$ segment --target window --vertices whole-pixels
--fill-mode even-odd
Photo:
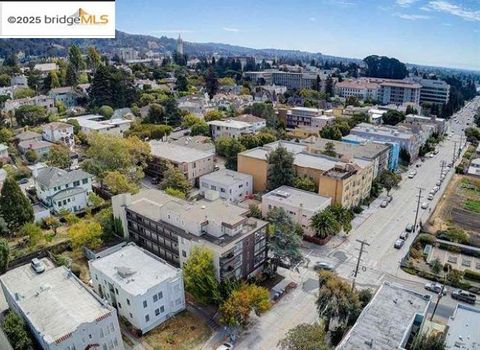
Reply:
[[[134,318],[133,317],[132,313],[129,313],[130,318]]]
[[[157,302],[158,300],[158,296],[156,293],[153,297],[153,302]]]
[[[80,185],[80,181],[74,181],[73,184],[75,186],[79,186]]]
[[[88,177],[87,179],[83,179],[82,182],[82,184],[87,184],[88,182]]]
[[[115,292],[118,296],[119,293],[117,288],[115,288]]]
[[[122,303],[118,302],[118,307],[121,308],[122,308],[121,304]]]
[[[186,251],[182,250],[182,256],[184,257],[188,256],[186,254]]]
[[[60,208],[62,206],[62,202],[60,201],[57,203]]]
[[[164,306],[161,306],[160,308],[160,312],[163,313],[164,313],[165,309],[164,310]]]
[[[68,188],[69,186],[69,184],[67,184],[66,183],[65,188]]]
[[[157,308],[155,311],[155,316],[158,316],[160,314],[160,310]]]
[[[128,305],[130,305],[130,303],[129,299],[126,299]]]
[[[158,298],[161,299],[163,298],[163,292],[159,292],[158,294]]]
[[[65,200],[63,200],[63,205],[66,205],[67,203],[67,201]]]
[[[143,307],[146,308],[147,306],[147,302],[145,299],[143,302]]]
[[[221,188],[221,192],[224,193],[225,193],[225,189],[223,188]]]
[[[148,322],[149,322],[150,318],[148,314],[146,315],[145,316],[145,321]]]
[[[176,305],[180,305],[182,303],[181,298],[180,298],[176,300],[175,303]]]

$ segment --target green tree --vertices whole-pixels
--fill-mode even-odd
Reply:
[[[225,118],[224,113],[218,110],[212,110],[205,113],[204,118],[204,119],[206,122],[218,120]]]
[[[53,71],[50,71],[47,76],[44,80],[44,88],[48,90],[50,89],[57,88],[61,86],[60,83],[57,73],[54,69]]]
[[[36,151],[32,149],[30,149],[25,152],[25,157],[27,161],[31,164],[36,162],[38,160],[38,156]]]
[[[22,126],[35,126],[40,124],[46,121],[47,117],[45,109],[41,106],[31,105],[23,105],[15,110],[15,118],[17,122]]]
[[[316,213],[312,216],[310,220],[310,224],[311,228],[315,231],[316,236],[322,239],[332,236],[338,233],[341,229],[341,225],[338,221],[335,216],[329,208]]]
[[[4,182],[0,196],[0,215],[5,221],[9,230],[14,231],[26,222],[33,222],[34,214],[31,202],[27,199],[16,182],[12,177],[8,176]]]
[[[47,157],[47,164],[51,166],[57,167],[62,169],[66,169],[70,167],[71,163],[70,153],[69,149],[65,146],[60,144],[55,144],[51,146]]]
[[[95,72],[97,69],[101,64],[101,57],[100,55],[95,48],[96,47],[89,47],[87,51],[87,55],[86,62],[88,68]]]
[[[421,332],[415,336],[411,349],[414,350],[445,350],[446,348],[444,339],[445,335],[441,333],[433,334],[429,335],[429,336],[422,332]]]
[[[293,181],[293,187],[303,190],[307,191],[314,192],[316,193],[318,190],[317,185],[314,180],[314,179],[308,176],[296,176]]]
[[[303,323],[289,330],[284,338],[278,343],[278,347],[282,350],[328,350],[331,348],[326,344],[324,326],[318,323],[311,324]]]
[[[113,108],[107,105],[104,105],[99,108],[99,112],[98,113],[106,119],[110,119],[113,115],[114,111]]]
[[[321,271],[319,274],[319,281],[320,287],[317,302],[317,307],[320,318],[324,320],[325,324],[325,330],[328,331],[332,320],[336,320],[339,324],[343,324],[349,321],[353,315],[358,315],[360,307],[360,302],[357,293],[351,288],[350,284],[340,278],[330,271]]]
[[[110,104],[113,100],[113,93],[111,86],[111,77],[109,69],[105,65],[100,65],[97,69],[94,75],[89,91],[89,96],[92,104],[97,106],[106,105]]]
[[[407,165],[410,164],[411,158],[411,156],[409,152],[406,148],[402,147],[401,148],[399,153],[399,157],[402,162]]]
[[[43,236],[43,232],[42,230],[37,224],[33,223],[26,223],[20,228],[19,233],[22,237],[28,237],[28,243],[30,247],[34,247],[42,240]]]
[[[394,110],[389,110],[381,116],[384,124],[389,125],[395,125],[405,120],[405,114],[401,112]]]
[[[165,123],[166,120],[165,111],[162,105],[156,103],[152,103],[149,107],[147,118],[148,122],[156,124]]]
[[[291,186],[295,177],[294,158],[293,154],[289,152],[286,148],[281,145],[267,155],[267,161],[268,165],[267,182],[267,189],[271,191],[280,187],[284,185]]]
[[[68,55],[67,76],[67,85],[75,86],[78,84],[80,72],[84,67],[84,63],[81,50],[77,45],[73,45],[69,47]]]
[[[192,295],[198,302],[205,304],[215,304],[220,300],[219,285],[216,276],[216,271],[214,263],[214,255],[209,249],[202,247],[195,246],[190,252],[189,256],[183,267],[183,270],[185,286],[186,291]]]
[[[11,77],[7,74],[3,73],[4,74],[0,74],[0,87],[5,87],[10,86],[11,81]]]
[[[10,250],[8,242],[6,239],[1,238],[0,241],[0,273],[2,273],[6,271],[10,258]]]
[[[387,195],[390,193],[391,189],[398,187],[399,184],[401,180],[401,176],[393,172],[389,171],[384,171],[380,176],[379,181],[382,186],[387,190]]]
[[[10,310],[3,321],[2,327],[7,337],[15,350],[33,350],[34,348],[33,343],[27,330],[24,322],[21,317],[14,312]]]
[[[267,311],[271,308],[269,293],[267,289],[253,284],[242,283],[239,288],[235,289],[230,295],[224,303],[220,306],[219,311],[221,315],[221,322],[226,325],[233,327],[238,326],[246,326],[248,323],[250,315],[253,310],[257,316]]]
[[[342,138],[342,134],[338,127],[334,126],[326,125],[328,126],[323,127],[320,132],[320,136],[323,138],[333,140],[339,140]]]
[[[91,249],[95,249],[101,246],[102,242],[102,229],[101,225],[97,222],[93,220],[89,219],[83,219],[71,225],[68,229],[68,234],[71,240],[73,248],[78,250],[85,246],[86,247]]]
[[[164,172],[162,181],[160,184],[160,188],[165,189],[169,188],[171,189],[175,189],[180,191],[186,195],[188,194],[192,187],[191,183],[187,179],[180,169],[171,166]]]
[[[14,136],[15,135],[13,131],[12,130],[5,127],[1,127],[3,128],[0,128],[0,143],[9,143]]]
[[[262,212],[258,205],[252,203],[250,204],[249,205],[249,211],[248,216],[251,217],[259,219],[262,219]]]
[[[36,94],[35,90],[32,90],[32,89],[28,87],[23,87],[25,88],[19,88],[14,91],[14,98],[16,99],[20,99],[30,97],[34,97]]]
[[[180,190],[168,187],[164,189],[164,192],[169,195],[178,198],[183,199],[187,198],[186,197],[185,193]]]
[[[210,132],[209,127],[207,123],[203,122],[204,123],[199,123],[192,126],[191,128],[190,135],[193,136],[201,135],[202,136],[209,136],[210,134]]]
[[[225,167],[228,169],[237,171],[237,165],[238,153],[245,151],[245,147],[236,139],[232,138],[226,151],[225,157],[226,157]]]
[[[322,153],[328,156],[332,157],[336,157],[337,155],[336,151],[335,150],[335,146],[333,142],[327,142],[325,145],[324,151]]]
[[[443,267],[443,266],[439,259],[437,258],[436,258],[431,262],[430,266],[433,273],[438,275],[441,271]]]
[[[283,208],[273,208],[268,214],[268,220],[271,224],[271,233],[268,238],[269,245],[269,249],[271,256],[271,261],[272,271],[275,272],[280,264],[285,264],[292,267],[299,264],[305,260],[301,251],[302,237],[297,234],[295,225],[287,213]]]
[[[371,55],[363,59],[367,67],[366,72],[366,76],[371,77],[383,78],[394,79],[403,79],[408,75],[408,71],[405,65],[397,59],[384,56]]]
[[[214,70],[210,67],[205,78],[206,88],[208,94],[211,100],[214,97],[217,92],[219,87],[219,83],[216,75]]]
[[[117,171],[108,171],[104,173],[103,184],[105,186],[108,188],[109,192],[115,195],[123,193],[129,193],[134,194],[138,192],[139,188],[137,184],[129,180],[127,176]]]
[[[176,78],[177,78],[176,83],[176,89],[179,91],[183,92],[187,92],[189,88],[188,80],[185,74],[178,74]]]
[[[331,212],[344,231],[344,232],[348,234],[351,231],[352,227],[351,223],[354,217],[354,216],[353,212],[349,209],[345,208],[340,204],[333,204],[326,209]]]

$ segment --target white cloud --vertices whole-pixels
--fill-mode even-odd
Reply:
[[[470,21],[480,21],[480,10],[473,10],[465,8],[459,5],[454,4],[448,1],[442,0],[436,1],[430,1],[426,7],[431,10],[437,11],[450,14],[464,19]]]
[[[411,21],[419,20],[423,20],[431,18],[429,17],[431,16],[421,15],[416,15],[408,14],[396,13],[395,16],[406,20],[413,20]]]
[[[239,32],[240,30],[238,28],[226,27],[221,28],[225,31],[230,32]]]
[[[194,32],[193,30],[179,29],[167,29],[165,30],[153,30],[149,32],[152,33],[175,33],[179,34],[184,33],[190,33]]]
[[[403,7],[407,7],[418,1],[419,0],[396,0],[396,3],[401,6]]]

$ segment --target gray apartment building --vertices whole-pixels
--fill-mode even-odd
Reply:
[[[134,195],[128,194],[117,195],[112,198],[114,217],[121,220],[124,232],[124,237],[131,240],[141,247],[160,257],[175,266],[183,266],[189,256],[192,249],[197,246],[207,247],[214,255],[214,262],[219,280],[230,278],[247,278],[260,270],[267,257],[266,235],[267,222],[246,216],[249,210],[232,204],[219,198],[189,202],[168,195],[161,191],[149,188]]]
[[[420,97],[420,104],[425,102],[429,103],[444,104],[448,102],[450,91],[450,85],[442,80],[425,79],[418,77],[414,77],[409,79],[412,81],[421,84]]]

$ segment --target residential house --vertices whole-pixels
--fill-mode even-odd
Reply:
[[[54,143],[60,143],[68,147],[72,151],[75,145],[74,136],[74,129],[72,125],[67,123],[59,122],[52,122],[43,126],[43,131],[42,136],[44,140]]]
[[[430,296],[407,289],[402,286],[385,282],[377,291],[369,303],[362,311],[352,328],[350,329],[336,348],[338,350],[364,350],[379,349],[386,350],[409,349],[415,336],[420,333],[427,317],[427,312],[430,305]]]
[[[42,135],[35,132],[29,131],[28,130],[23,132],[22,132],[14,137],[17,142],[28,141],[33,141],[31,140],[39,141],[42,139]]]
[[[143,334],[158,326],[182,310],[186,308],[182,270],[170,265],[164,260],[148,251],[131,243],[110,254],[88,262],[90,274],[95,292],[104,300],[117,309],[117,313]]]
[[[5,101],[3,110],[8,111],[12,111],[22,106],[29,105],[33,105],[37,106],[44,107],[47,112],[55,112],[56,110],[54,103],[55,102],[53,98],[48,96],[42,95],[36,96],[10,100]]]
[[[24,75],[16,75],[12,77],[10,83],[11,87],[28,87],[28,80],[26,76]]]
[[[41,273],[35,272],[30,263],[10,270],[0,277],[0,283],[9,308],[23,319],[31,334],[41,349],[48,350],[98,349],[123,350],[124,347],[116,310],[98,297],[87,287],[69,270],[64,266],[57,267],[49,260],[45,258],[40,260],[45,266],[45,271]]]
[[[331,197],[324,197],[312,192],[302,190],[287,186],[282,186],[263,195],[261,207],[263,216],[266,217],[271,210],[275,208],[283,208],[287,214],[294,222],[302,227],[304,234],[309,235],[314,235],[314,231],[310,226],[310,220],[314,215],[314,214],[323,210],[333,203]]]
[[[286,118],[286,128],[307,127],[314,127],[319,131],[325,126],[333,123],[336,117],[324,115],[324,110],[319,109],[315,108],[299,107],[294,107],[287,111]]]
[[[159,190],[150,189],[141,191],[135,195],[123,194],[112,197],[112,204],[114,217],[121,220],[125,238],[132,240],[138,245],[159,256],[175,266],[184,266],[193,247],[205,247],[213,253],[215,266],[218,280],[224,280],[230,278],[247,278],[254,275],[260,271],[267,257],[266,248],[266,234],[267,222],[253,218],[247,218],[248,208],[242,208],[221,199],[189,202],[170,196]]]
[[[60,87],[51,89],[48,94],[50,97],[54,98],[55,103],[60,102],[64,104],[64,105],[67,109],[76,106],[76,102],[78,93],[77,93],[73,87],[69,86],[67,87]]]
[[[203,175],[210,173],[214,170],[214,155],[209,151],[205,151],[181,145],[154,140],[149,142],[151,151],[151,155],[146,172],[152,176],[163,177],[163,166],[161,166],[162,161],[168,161],[175,167],[179,169],[192,184],[197,183],[199,178]]]
[[[210,153],[213,155],[215,154],[215,145],[210,137],[199,135],[194,136],[182,136],[178,138],[170,136],[169,142],[178,145],[196,149]]]
[[[134,120],[125,119],[121,118],[111,119],[104,120],[104,116],[90,114],[76,117],[63,119],[62,121],[65,122],[68,120],[76,120],[79,124],[82,132],[86,134],[93,132],[97,132],[103,134],[108,134],[118,136],[122,136],[129,129],[131,124]]]
[[[248,123],[251,125],[251,130],[252,128],[253,132],[257,132],[266,127],[266,120],[262,118],[254,116],[255,115],[249,114],[243,114],[236,117],[232,118],[231,119],[231,120]]]
[[[241,173],[227,169],[222,169],[200,177],[199,184],[200,192],[207,198],[212,191],[216,192],[222,198],[228,201],[236,203],[245,200],[247,196],[252,194],[253,179],[251,175]]]
[[[207,123],[210,129],[210,133],[213,139],[217,139],[219,137],[226,137],[237,138],[243,135],[250,134],[254,133],[252,124],[246,122],[238,121],[231,119],[226,119],[222,120],[217,120],[211,121]]]
[[[42,75],[45,75],[52,71],[54,71],[58,70],[58,67],[56,63],[38,63],[34,65],[34,70],[36,70],[40,71]]]
[[[76,212],[83,211],[88,205],[88,194],[92,192],[92,185],[93,175],[90,174],[80,169],[70,171],[66,171],[55,167],[46,167],[33,171],[33,178],[37,196],[41,202],[56,213],[63,211]]]
[[[50,149],[53,145],[52,143],[41,140],[31,139],[32,140],[22,141],[18,143],[18,148],[21,153],[24,154],[28,151],[31,150],[35,151],[36,154],[38,158],[42,158],[47,156],[50,150]]]

